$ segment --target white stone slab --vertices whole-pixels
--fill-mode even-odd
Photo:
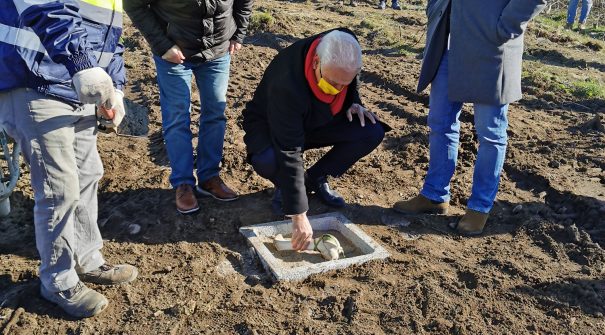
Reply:
[[[266,270],[272,274],[276,280],[303,280],[312,274],[321,273],[333,270],[345,268],[351,265],[364,263],[370,260],[379,259],[385,259],[391,255],[381,246],[354,224],[349,221],[342,213],[334,212],[309,217],[310,223],[315,232],[320,231],[336,231],[345,237],[356,250],[355,256],[342,258],[335,260],[289,266],[287,262],[280,259],[266,246],[267,238],[278,234],[291,235],[291,220],[278,221],[249,226],[241,227],[240,231],[254,248]]]

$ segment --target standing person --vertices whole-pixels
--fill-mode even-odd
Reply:
[[[417,90],[421,92],[431,83],[429,104],[428,125],[430,129],[429,140],[429,168],[420,194],[414,198],[396,203],[393,208],[399,212],[409,214],[429,213],[446,214],[449,206],[450,194],[449,184],[455,170],[459,141],[460,124],[459,117],[464,102],[474,103],[474,120],[479,146],[474,171],[472,189],[465,215],[454,227],[462,235],[476,235],[482,232],[496,196],[507,145],[507,113],[509,103],[521,99],[521,69],[524,32],[528,22],[544,8],[546,0],[495,0],[487,2],[480,0],[430,0],[427,5],[428,25],[425,51]]]
[[[113,266],[106,263],[101,253],[102,240],[97,223],[97,198],[98,182],[103,173],[102,163],[96,147],[96,128],[95,103],[101,117],[112,122],[106,125],[117,127],[124,115],[123,94],[121,90],[126,82],[122,57],[123,47],[119,41],[122,30],[122,15],[119,0],[55,1],[25,0],[11,0],[0,3],[0,80],[0,124],[21,146],[24,159],[30,165],[31,181],[35,199],[34,216],[36,243],[40,258],[41,295],[75,317],[88,317],[98,314],[107,307],[108,301],[103,295],[87,287],[81,281],[103,284],[117,284],[129,282],[137,277],[137,269],[130,265]]]
[[[222,201],[233,201],[239,196],[225,184],[219,175],[226,123],[225,112],[231,55],[241,48],[251,12],[253,0],[202,1],[194,0],[124,0],[124,7],[133,23],[141,32],[151,47],[157,71],[157,77],[160,93],[163,132],[171,168],[170,183],[176,190],[176,208],[181,213],[186,214],[198,211],[199,207],[193,190],[196,184],[196,179],[193,174],[194,160],[190,122],[191,79],[195,76],[201,102],[201,112],[196,160],[197,184],[196,190],[201,194]]]
[[[270,180],[276,187],[272,201],[274,213],[291,216],[293,225],[292,243],[295,250],[303,250],[311,240],[313,231],[306,215],[308,208],[307,192],[315,192],[323,203],[335,207],[344,207],[345,200],[327,184],[327,176],[339,177],[360,159],[375,149],[382,141],[386,126],[379,122],[377,117],[362,105],[358,90],[358,77],[362,64],[361,48],[352,32],[344,27],[300,40],[281,51],[268,66],[253,96],[243,112],[244,141],[247,148],[248,158],[256,172],[261,176]],[[305,171],[303,161],[303,150],[329,146],[333,147],[312,166]]]
[[[392,9],[397,10],[401,10],[401,7],[398,0],[392,0]],[[382,10],[386,9],[386,0],[380,0],[378,7],[378,8]]]
[[[579,19],[579,30],[586,30],[586,21],[589,15],[592,5],[592,0],[582,0],[582,4],[581,13]],[[578,6],[580,1],[578,0],[570,0],[568,7],[567,21],[566,26],[567,29],[572,29],[574,24]]]

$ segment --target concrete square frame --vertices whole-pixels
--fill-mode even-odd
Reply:
[[[291,234],[291,220],[276,221],[243,227],[239,231],[245,236],[248,242],[255,250],[260,259],[263,266],[277,281],[295,281],[302,280],[313,274],[321,273],[338,269],[342,269],[357,264],[362,264],[371,260],[385,259],[390,256],[389,252],[380,245],[342,214],[337,211],[309,217],[309,221],[313,229],[317,231],[335,230],[339,232],[361,251],[362,255],[335,260],[289,268],[282,266],[282,264],[264,244],[260,237],[274,236],[278,234]]]

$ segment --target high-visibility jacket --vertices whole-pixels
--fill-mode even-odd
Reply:
[[[103,67],[112,78],[116,89],[122,89],[125,83],[125,73],[122,55],[124,49],[120,39],[122,31],[122,0],[0,0],[0,92],[18,88],[29,87],[42,93],[73,102],[78,103],[77,96],[72,86],[71,79],[76,72],[96,66]]]

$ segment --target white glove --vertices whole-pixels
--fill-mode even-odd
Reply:
[[[76,73],[72,78],[73,86],[77,93],[79,101],[84,104],[95,104],[99,106],[105,106],[108,108],[113,105],[109,100],[113,97],[114,93],[113,83],[111,78],[101,67],[94,67],[88,69],[82,70]]]
[[[110,132],[117,132],[117,129],[120,124],[125,116],[125,110],[123,96],[124,98],[124,94],[121,90],[114,89],[114,93],[109,101],[113,103],[112,107],[110,108],[113,112],[114,117],[112,119],[108,119],[101,117],[99,119],[99,129],[103,131]],[[104,109],[108,109],[100,105],[99,108]]]

